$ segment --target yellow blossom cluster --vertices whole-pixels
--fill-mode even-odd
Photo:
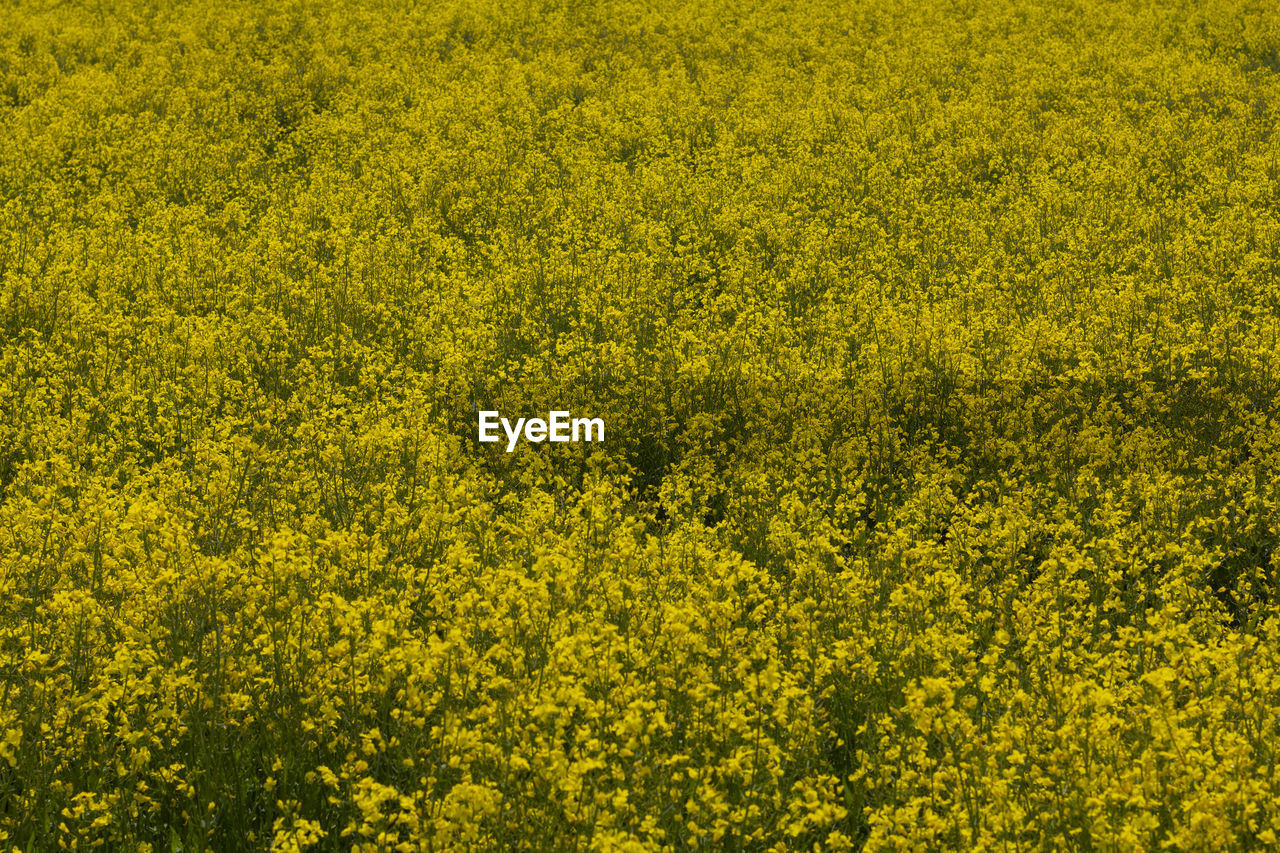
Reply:
[[[550,851],[1251,850],[1280,847],[1280,362],[1280,11],[1263,0],[510,0],[222,0],[12,0],[0,6],[0,850]],[[477,412],[523,418],[559,410],[601,419],[604,442],[480,443]]]

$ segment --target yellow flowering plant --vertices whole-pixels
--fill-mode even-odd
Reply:
[[[1278,339],[1280,12],[1260,0],[837,2],[826,0],[363,3],[327,0],[12,2],[0,7],[0,848],[18,850],[685,850],[1270,849],[1280,833],[1280,700]],[[590,441],[552,440],[558,411],[602,424]]]

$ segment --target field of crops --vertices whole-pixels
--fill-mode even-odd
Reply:
[[[1280,840],[1280,10],[1268,0],[445,0],[435,3],[328,0],[11,0],[0,6],[0,849],[489,851],[1274,849]],[[480,443],[478,412],[518,418],[567,409],[605,422],[603,443]]]

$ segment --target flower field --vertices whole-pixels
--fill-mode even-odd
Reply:
[[[1280,13],[1264,0],[598,0],[10,2],[0,5],[0,849],[418,851],[1270,850],[1280,843]],[[558,409],[603,421],[603,442],[480,443],[477,412],[526,417]]]

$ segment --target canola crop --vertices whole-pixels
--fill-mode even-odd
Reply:
[[[1280,513],[1280,11],[1264,0],[700,0],[65,2],[13,0],[0,7],[0,848],[18,850],[1265,850],[1280,845],[1280,602],[1276,601]],[[524,417],[560,410],[601,418],[608,433],[597,443],[479,443],[477,411]]]

